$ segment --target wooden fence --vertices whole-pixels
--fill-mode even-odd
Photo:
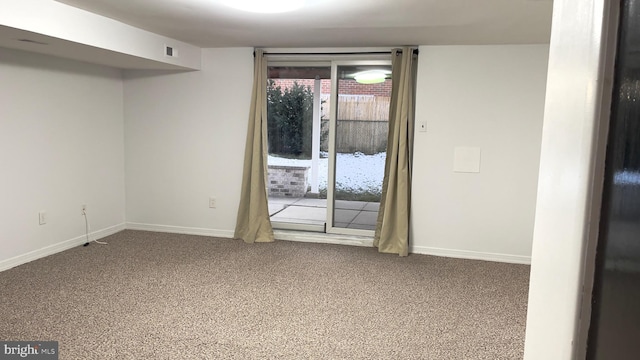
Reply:
[[[388,131],[389,97],[371,96],[362,96],[354,95],[339,97],[337,126],[336,133],[336,150],[340,153],[346,153],[361,152],[365,154],[373,154],[386,151]],[[321,151],[328,151],[328,137],[330,100],[326,98],[323,105],[323,116],[322,125],[322,132]]]
[[[388,121],[350,120],[338,120],[336,131],[336,151],[339,153],[348,153],[361,152],[368,155],[386,151],[388,131]],[[328,151],[328,136],[323,136],[321,143],[321,151]],[[329,124],[329,120],[322,120],[322,127],[324,135],[328,133]]]
[[[338,119],[349,120],[376,121],[388,121],[390,98],[386,97],[365,95],[346,95],[339,98],[338,114]],[[322,97],[323,102],[322,109],[323,107],[322,118],[328,120],[331,106],[330,96],[326,95]]]

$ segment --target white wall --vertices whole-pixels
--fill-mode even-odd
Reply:
[[[414,252],[451,256],[489,259],[526,263],[530,261],[532,241],[548,53],[548,45],[502,45],[498,46],[424,46],[420,48],[416,117],[416,123],[427,122],[427,132],[416,132],[414,162],[412,224],[412,245]],[[479,147],[481,151],[481,167],[479,173],[453,173],[454,147]]]
[[[101,236],[122,229],[124,222],[124,180],[123,91],[120,71],[104,67],[14,50],[0,49],[0,262],[1,270],[84,242],[85,225],[81,210],[82,203],[88,205],[89,219],[93,229]],[[48,224],[39,226],[37,213],[43,209],[48,215]]]
[[[240,193],[245,141],[253,76],[253,50],[249,48],[203,50],[202,71],[187,73],[172,73],[152,71],[126,71],[124,84],[125,104],[127,222],[132,228],[187,232],[225,236],[232,236]],[[207,202],[210,196],[217,197],[217,209],[210,209]]]
[[[413,250],[417,252],[528,263],[531,249],[540,145],[548,46],[426,46],[421,48],[418,80],[417,121],[428,121],[429,132],[416,134],[414,167]],[[253,71],[251,49],[209,49],[203,51],[203,71],[190,73],[165,73],[145,71],[125,72],[125,96],[127,200],[127,220],[134,228],[231,236],[235,225]],[[460,174],[451,172],[454,146],[477,146],[482,148],[482,167],[480,174]],[[208,196],[218,197],[218,209],[208,209]]]

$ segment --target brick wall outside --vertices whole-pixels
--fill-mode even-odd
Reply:
[[[358,83],[354,80],[339,80],[339,94],[348,95],[372,95],[376,96],[389,97],[391,96],[392,82],[389,78],[387,80],[381,83],[375,84],[362,84]]]
[[[308,173],[309,167],[287,166],[268,165],[268,186],[269,196],[278,197],[293,197],[297,198],[302,197],[306,194],[308,187]]]
[[[353,80],[346,80],[344,79],[339,81],[339,94],[344,95],[370,95],[387,97],[391,96],[392,81],[389,79],[382,83],[374,84],[360,84]],[[313,91],[314,85],[314,79],[273,79],[276,86],[280,86],[283,90],[292,87],[295,81],[300,85],[310,86]],[[326,95],[330,94],[331,90],[331,79],[323,79],[321,82],[321,94]]]

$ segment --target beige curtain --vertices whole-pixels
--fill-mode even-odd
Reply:
[[[250,111],[247,133],[242,184],[240,201],[235,232],[235,237],[248,243],[261,242],[270,242],[275,241],[269,215],[267,191],[266,187],[267,181],[267,121],[266,100],[267,63],[262,50],[256,50],[254,62],[254,78]]]
[[[406,47],[392,50],[392,91],[390,107],[388,142],[381,201],[377,221],[374,240],[374,246],[378,247],[379,252],[399,254],[401,256],[407,256],[409,247],[409,229],[411,190],[411,155],[413,139],[414,105],[415,84],[417,65],[417,56],[414,52],[414,48]]]

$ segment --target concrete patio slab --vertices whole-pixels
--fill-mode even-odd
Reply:
[[[327,200],[325,199],[302,198],[295,202],[295,205],[300,206],[321,207],[326,208],[327,206]]]
[[[361,211],[352,221],[353,224],[365,225],[369,225],[373,224],[375,226],[377,219],[378,212],[368,211]]]
[[[277,218],[271,217],[272,224],[275,223],[298,224],[307,225],[311,225],[320,226],[324,227],[326,221],[322,220],[302,219],[291,218],[279,217]],[[276,225],[275,229],[279,228]]]
[[[379,210],[380,203],[376,202],[370,202],[366,204],[362,210],[367,211],[373,211],[378,212]]]
[[[340,222],[341,223],[350,223],[355,219],[359,212],[359,210],[351,210],[339,209],[335,209],[334,216],[334,223]]]
[[[272,216],[282,210],[288,206],[284,204],[272,204],[271,201],[268,205],[269,213],[270,216]]]
[[[291,205],[270,218],[275,221],[290,222],[301,222],[302,220],[309,221],[313,221],[314,223],[321,222],[323,225],[326,220],[326,208],[313,207],[303,206]]]
[[[336,209],[357,210],[362,210],[367,203],[366,202],[358,201],[354,201],[336,200],[335,203],[335,207]]]
[[[288,205],[296,203],[300,198],[295,198],[275,197],[269,197],[268,199],[268,203],[271,204],[283,204]]]
[[[302,224],[317,225],[323,225],[326,221],[326,215],[327,199],[299,198],[287,198],[269,197],[269,211],[272,221],[276,222]],[[335,227],[357,229],[374,230],[377,219],[377,214],[379,207],[379,203],[375,202],[351,201],[337,200],[334,215]]]

